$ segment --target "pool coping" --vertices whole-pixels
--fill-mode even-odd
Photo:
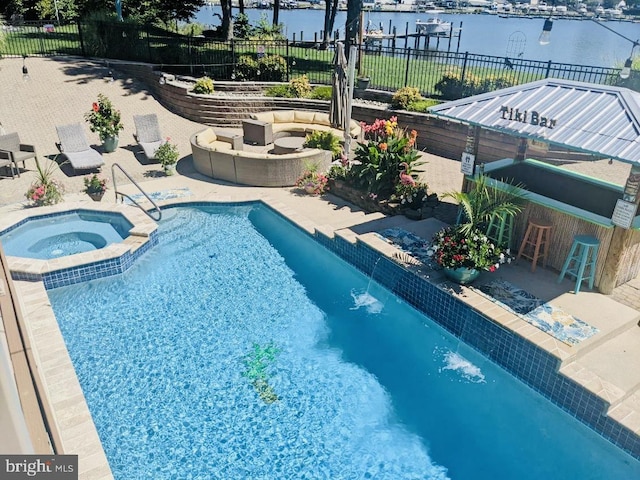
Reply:
[[[105,454],[54,315],[42,281],[15,281],[38,361],[38,367],[55,415],[54,421],[60,430],[64,452],[80,454],[80,479],[113,478]],[[233,196],[205,195],[200,198],[173,199],[162,202],[161,206],[179,206],[257,202],[262,202],[327,247],[327,242],[332,242],[338,246],[329,249],[367,275],[373,273],[360,265],[356,265],[340,253],[341,245],[370,250],[374,256],[387,259],[411,275],[415,275],[444,292],[451,298],[462,303],[485,321],[525,341],[548,356],[554,364],[558,375],[565,375],[559,369],[562,361],[572,356],[571,347],[546,334],[472,290],[465,287],[447,289],[442,273],[428,269],[407,260],[396,247],[386,242],[374,233],[357,234],[347,228],[338,228],[328,225],[318,225],[291,208],[267,194],[259,195],[246,191]],[[582,372],[582,380],[577,382],[584,391],[601,398],[607,404],[611,399],[611,391],[615,389],[596,378],[595,374]],[[620,408],[618,418],[611,418],[640,438],[640,412]],[[119,210],[123,205],[104,205],[100,208]],[[59,211],[72,209],[72,202],[59,206]],[[465,340],[437,320],[436,322],[459,338]],[[507,367],[489,356],[494,361],[513,374]],[[549,395],[542,394],[562,409]],[[588,424],[594,430],[602,436],[603,432]],[[574,412],[568,412],[584,423]],[[79,203],[84,208],[88,207],[86,203]],[[622,451],[630,452],[617,445]],[[136,207],[125,206],[128,210]]]

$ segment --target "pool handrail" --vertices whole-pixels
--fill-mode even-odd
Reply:
[[[113,185],[114,189],[116,204],[118,200],[118,194],[122,198],[126,197],[136,206],[139,208],[148,216],[153,220],[157,222],[161,220],[162,214],[160,207],[154,201],[140,186],[118,163],[114,163],[111,168]],[[133,198],[129,195],[123,192],[118,191],[117,186],[115,172],[116,167],[120,170],[141,193],[153,206],[158,215],[156,218]]]

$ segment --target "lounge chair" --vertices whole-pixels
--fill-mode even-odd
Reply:
[[[154,160],[156,152],[161,145],[165,142],[161,135],[157,117],[156,114],[148,114],[144,115],[134,115],[133,118],[136,131],[134,137],[137,143],[142,147],[144,154],[148,160]]]
[[[15,178],[15,173],[20,177],[20,171],[17,163],[22,162],[24,168],[26,169],[25,159],[36,158],[35,148],[34,146],[21,143],[18,133],[14,132],[9,134],[0,135],[0,166],[10,166],[12,177]]]
[[[89,146],[82,125],[79,123],[61,126],[56,126],[58,137],[61,142],[57,145],[61,153],[65,155],[72,166],[74,170],[85,170],[98,168],[105,164],[100,153]]]

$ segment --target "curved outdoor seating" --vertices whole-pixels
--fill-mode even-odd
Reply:
[[[209,177],[238,184],[254,186],[273,187],[293,186],[309,164],[316,164],[319,171],[324,171],[329,168],[331,161],[331,153],[325,150],[313,149],[305,149],[298,152],[279,155],[270,153],[264,153],[237,149],[238,145],[236,137],[216,132],[211,128],[206,129],[193,135],[190,140],[193,156],[193,163],[196,170],[200,173]]]
[[[281,132],[289,132],[310,133],[314,131],[331,131],[333,134],[342,139],[345,133],[341,130],[333,127],[332,128],[329,113],[298,110],[275,110],[251,114],[249,118],[272,124],[272,128],[274,136]],[[349,131],[352,137],[357,138],[361,135],[361,125],[356,121],[351,119]]]

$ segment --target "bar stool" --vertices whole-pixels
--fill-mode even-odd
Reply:
[[[532,261],[531,272],[535,272],[538,260],[543,259],[543,267],[546,267],[547,259],[551,237],[551,233],[552,225],[543,221],[533,220],[529,220],[528,225],[517,256],[517,260],[523,257]]]
[[[506,214],[492,216],[486,231],[486,236],[495,242],[495,244],[502,247],[511,248],[513,229],[513,221],[514,217],[513,214],[505,213]]]
[[[560,274],[557,281],[559,283],[562,281],[565,275],[570,275],[576,279],[576,285],[574,289],[575,295],[579,292],[581,284],[583,280],[589,280],[589,289],[593,288],[598,253],[600,242],[597,238],[589,235],[575,235],[571,249]],[[586,269],[588,269],[588,274],[584,274]],[[571,267],[572,261],[574,263]]]

